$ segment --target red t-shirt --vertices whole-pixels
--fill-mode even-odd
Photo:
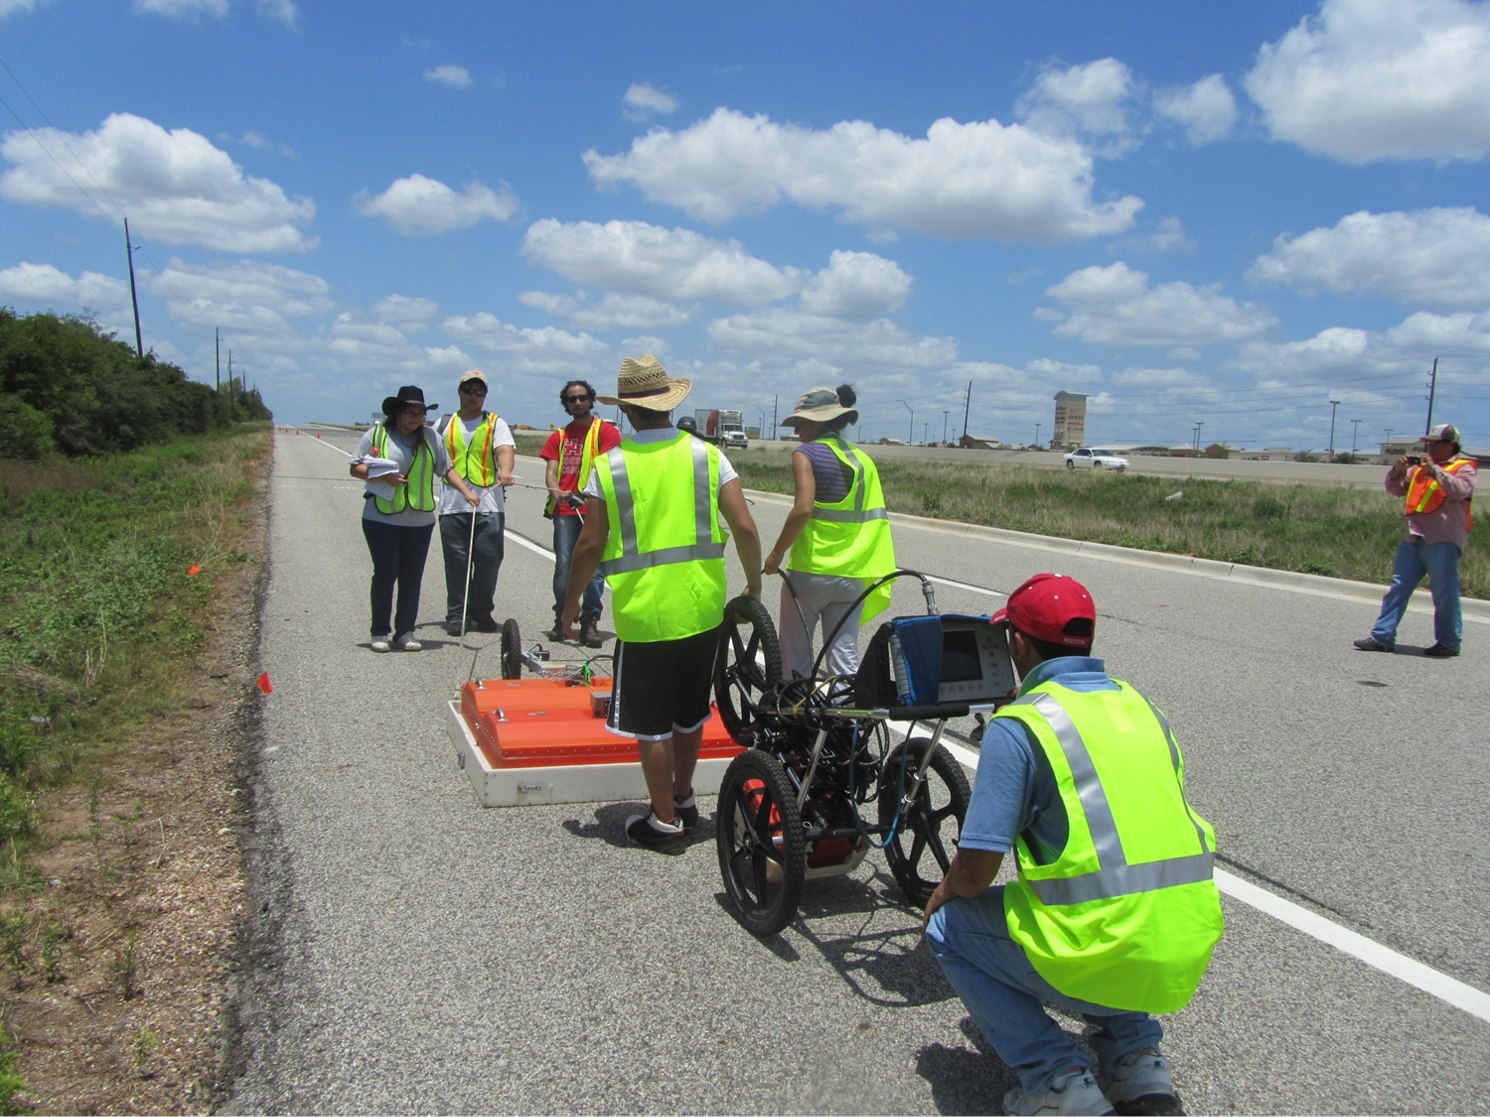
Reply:
[[[556,461],[560,459],[560,438],[564,441],[563,463],[559,479],[559,488],[565,492],[577,492],[584,439],[589,432],[591,420],[573,423],[552,433],[540,453],[543,460]],[[614,425],[602,420],[598,438],[598,456],[618,447],[621,442],[620,433]],[[564,502],[556,507],[556,515],[577,515],[579,510]]]

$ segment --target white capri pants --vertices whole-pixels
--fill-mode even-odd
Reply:
[[[821,621],[822,637],[825,641],[868,584],[864,579],[783,570],[792,587],[782,584],[778,628],[783,664],[783,678],[790,679],[796,674],[807,678],[814,660],[812,633]],[[853,606],[851,616],[845,621],[825,656],[824,669],[827,675],[852,676],[859,667],[858,642],[862,604]],[[792,589],[796,591],[797,601],[793,602]]]

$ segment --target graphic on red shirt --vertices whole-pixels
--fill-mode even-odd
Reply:
[[[563,441],[562,462],[559,479],[559,488],[565,492],[577,492],[584,438],[589,433],[590,421],[574,422],[552,433],[539,455],[543,460],[560,461],[561,437]],[[620,445],[621,437],[616,427],[609,422],[601,421],[598,443],[598,453],[603,454]],[[577,515],[579,510],[562,503],[555,510],[558,515]]]

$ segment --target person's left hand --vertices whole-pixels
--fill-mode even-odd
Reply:
[[[504,470],[499,470],[497,482],[501,487],[509,487],[515,483],[515,477],[510,471]]]
[[[573,627],[578,618],[580,605],[577,601],[574,605],[566,605],[560,624],[560,631],[566,641],[575,641],[577,637]]]

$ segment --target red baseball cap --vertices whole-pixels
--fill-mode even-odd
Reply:
[[[1030,578],[1009,595],[1006,607],[990,617],[992,623],[1006,621],[1022,632],[1039,640],[1079,650],[1089,650],[1093,640],[1096,611],[1092,597],[1083,585],[1071,577],[1050,573],[1041,573]],[[1069,621],[1083,619],[1093,622],[1085,635],[1074,635],[1065,631]]]

